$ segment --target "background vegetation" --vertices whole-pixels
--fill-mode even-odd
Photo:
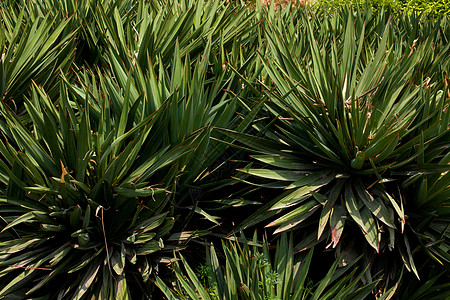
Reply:
[[[10,299],[306,299],[444,299],[450,296],[450,234],[449,230],[450,166],[450,28],[445,7],[429,2],[420,7],[411,1],[385,8],[384,3],[344,6],[329,2],[277,9],[272,5],[211,1],[38,0],[3,2],[0,7],[1,22],[0,41],[0,299]]]
[[[396,11],[401,13],[416,14],[426,14],[435,16],[444,15],[444,14],[448,15],[450,12],[450,2],[447,0],[316,0],[317,5],[322,6],[327,9],[337,6],[346,5],[350,5],[362,7],[369,6],[375,8],[390,7]]]

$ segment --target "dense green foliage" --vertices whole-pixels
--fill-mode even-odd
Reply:
[[[449,229],[450,169],[450,26],[446,16],[402,13],[382,6],[327,9],[322,6],[279,9],[215,1],[153,1],[26,0],[4,2],[0,7],[0,96],[0,299],[142,299],[165,297],[173,299],[357,299],[380,297],[384,299],[444,299],[450,295],[450,233]],[[247,231],[268,233],[245,238]]]
[[[334,7],[346,5],[350,5],[362,7],[366,7],[368,6],[376,8],[389,7],[398,12],[402,12],[410,14],[425,14],[434,16],[443,15],[450,15],[450,0],[316,0],[316,4],[323,7],[327,9]]]
[[[366,270],[362,270],[358,273],[354,265],[361,257],[344,267],[338,268],[339,259],[334,261],[324,277],[317,283],[307,280],[307,276],[313,255],[313,248],[301,258],[294,259],[292,235],[289,242],[284,232],[277,243],[273,262],[272,263],[267,241],[263,241],[262,245],[258,243],[256,234],[252,241],[241,246],[236,242],[222,242],[223,251],[226,258],[225,270],[222,271],[214,246],[210,246],[206,259],[207,264],[199,267],[197,275],[182,256],[180,259],[189,277],[184,276],[177,262],[174,267],[177,279],[174,293],[166,286],[161,279],[157,277],[157,284],[164,292],[168,299],[289,299],[363,299],[368,296],[380,280],[377,280],[367,284],[360,284]],[[241,239],[246,240],[244,235]],[[385,295],[389,295],[390,291]]]

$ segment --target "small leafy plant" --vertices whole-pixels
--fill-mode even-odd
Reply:
[[[338,268],[338,260],[336,260],[324,277],[316,283],[307,278],[314,250],[310,250],[306,255],[295,256],[293,252],[293,238],[283,233],[275,248],[275,254],[271,253],[269,243],[264,239],[262,244],[258,243],[256,233],[252,241],[246,241],[244,236],[234,241],[226,241],[222,243],[223,253],[225,260],[224,268],[222,268],[216,251],[213,245],[207,248],[206,267],[202,267],[203,272],[197,275],[181,254],[180,261],[173,264],[174,271],[178,280],[171,290],[160,277],[156,277],[156,284],[164,293],[168,299],[259,299],[263,300],[292,299],[364,299],[378,283],[378,280],[367,284],[361,284],[361,279],[365,271],[358,273],[354,265],[360,258],[345,267]],[[242,245],[238,241],[245,241]]]

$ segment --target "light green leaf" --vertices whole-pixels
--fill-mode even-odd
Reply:
[[[311,164],[306,164],[302,162],[298,159],[285,156],[277,155],[252,155],[251,157],[260,161],[267,164],[277,167],[294,170],[298,171],[305,170],[303,169],[309,170],[313,167],[318,167]]]
[[[161,250],[162,247],[161,246],[159,242],[155,240],[150,240],[144,244],[139,248],[137,250],[136,254],[139,255],[147,255],[155,252]]]
[[[116,294],[116,299],[120,299],[127,300],[131,299],[130,292],[127,285],[126,277],[122,275],[117,279],[116,289],[117,287]]]
[[[296,181],[306,176],[305,174],[306,172],[291,170],[280,170],[258,169],[253,169],[247,168],[245,169],[239,169],[238,171],[246,173],[251,175],[269,179],[285,181]]]
[[[96,276],[100,268],[100,264],[94,264],[90,266],[90,267],[86,272],[83,277],[81,282],[77,289],[75,294],[73,297],[74,300],[80,300],[82,297],[87,291],[96,278]]]
[[[364,224],[364,232],[367,232],[367,234],[363,234],[368,242],[377,252],[378,254],[379,250],[379,244],[378,231],[377,224],[370,211],[365,207],[363,207],[361,211],[361,217]]]
[[[269,210],[275,210],[289,207],[295,205],[302,200],[311,196],[311,192],[315,191],[334,180],[334,175],[324,171],[313,173],[291,184],[288,188],[299,187],[281,199],[274,205]]]
[[[120,254],[117,250],[113,250],[113,252],[111,256],[111,265],[113,268],[113,269],[117,275],[122,275],[124,267],[123,263],[122,265],[121,252]]]
[[[390,227],[395,229],[396,228],[394,224],[390,218],[389,213],[385,205],[381,201],[380,199],[374,197],[369,193],[367,191],[362,184],[357,184],[355,187],[357,194],[362,201],[365,205],[377,218]]]
[[[327,224],[332,212],[332,208],[327,201],[324,205],[322,209],[321,214],[319,221],[319,226],[317,236],[317,240],[319,240],[322,235],[325,228]]]
[[[12,222],[8,224],[8,225],[3,228],[1,232],[3,232],[8,229],[14,227],[14,226],[24,222],[26,222],[33,218],[34,218],[34,216],[33,212],[29,212],[17,218]]]
[[[317,201],[313,200],[311,200],[297,208],[279,218],[272,222],[267,225],[266,226],[266,227],[270,227],[282,225],[282,224],[290,222],[294,222],[314,208],[317,208]]]
[[[367,232],[365,229],[359,210],[362,205],[356,198],[352,190],[352,188],[351,184],[347,184],[345,187],[345,204],[348,211],[350,215],[357,224],[358,224],[365,234],[367,234]]]

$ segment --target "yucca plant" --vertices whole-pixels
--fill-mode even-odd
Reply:
[[[448,144],[449,96],[445,78],[449,63],[448,25],[445,18],[419,23],[423,16],[403,16],[393,19],[392,11],[359,11],[343,8],[333,14],[320,10],[250,8],[218,1],[122,1],[39,0],[6,2],[0,6],[2,30],[0,34],[1,58],[0,153],[0,298],[14,299],[151,298],[154,287],[153,277],[161,263],[173,261],[173,250],[183,249],[191,239],[206,234],[201,218],[219,225],[222,218],[235,219],[220,212],[223,208],[253,204],[261,200],[244,196],[281,194],[243,222],[240,230],[270,219],[276,233],[293,229],[294,239],[281,234],[274,260],[267,243],[223,244],[225,268],[221,268],[214,247],[207,247],[207,266],[196,276],[184,257],[197,253],[194,245],[174,266],[177,280],[170,289],[157,277],[156,283],[168,298],[314,298],[364,298],[377,286],[391,298],[396,286],[412,297],[446,295],[445,270],[448,266]],[[415,265],[411,257],[425,251],[431,260],[444,267],[429,275],[421,291],[403,285],[399,278],[410,278],[395,269],[398,260],[385,249],[399,248],[405,266],[418,275],[425,263]],[[302,252],[325,240],[338,250],[336,262],[318,284],[306,278],[313,250]],[[240,153],[229,148],[233,143],[238,148],[253,151],[253,160],[245,162]],[[241,167],[235,181],[230,178],[232,156]],[[349,269],[357,265],[370,265],[357,272]],[[363,247],[353,247],[358,240],[368,241]],[[380,260],[385,264],[382,276],[378,273]]]
[[[180,165],[184,166],[182,175],[177,180],[178,184],[176,200],[173,204],[202,214],[217,224],[219,223],[209,216],[201,209],[197,207],[198,195],[191,194],[191,188],[202,189],[201,184],[220,185],[222,183],[215,184],[214,179],[218,177],[213,173],[217,170],[218,161],[227,149],[228,145],[212,140],[212,126],[229,126],[241,131],[245,130],[262,106],[262,102],[253,106],[243,104],[238,97],[246,93],[239,91],[237,95],[223,90],[233,91],[237,85],[241,86],[237,78],[231,76],[231,71],[224,72],[214,79],[209,79],[207,75],[209,62],[211,58],[211,43],[207,42],[203,55],[195,64],[188,59],[181,59],[178,45],[175,46],[172,63],[167,71],[164,70],[162,61],[156,60],[159,69],[156,73],[150,61],[151,70],[146,72],[142,70],[138,64],[128,71],[121,66],[114,54],[110,52],[111,71],[104,75],[96,75],[86,71],[79,79],[82,89],[86,89],[96,97],[100,95],[96,86],[97,77],[106,88],[105,92],[113,94],[122,89],[129,89],[129,102],[127,106],[133,117],[139,120],[156,110],[161,110],[160,116],[153,126],[159,129],[153,138],[153,146],[163,148],[184,141],[193,134],[198,134],[195,150],[183,156],[180,160]],[[122,99],[112,101],[111,111],[119,118],[122,113]],[[95,104],[95,110],[100,110],[100,104]],[[240,114],[235,113],[240,110]]]
[[[231,242],[227,241],[222,242],[223,252],[225,263],[223,268],[214,246],[209,246],[207,251],[206,264],[199,267],[196,273],[184,257],[180,255],[181,262],[172,263],[176,278],[173,288],[169,288],[160,277],[156,277],[158,287],[162,290],[168,299],[300,299],[365,299],[379,282],[377,281],[364,285],[361,280],[365,270],[358,273],[356,268],[351,269],[359,258],[347,266],[339,269],[337,259],[324,276],[315,282],[308,277],[311,262],[314,250],[312,249],[305,255],[295,256],[293,252],[293,240],[291,234],[289,239],[284,232],[276,244],[274,257],[266,238],[259,244],[256,234],[251,242],[242,237]],[[379,299],[384,299],[390,294],[386,294]],[[243,242],[242,246],[238,241]],[[388,292],[392,293],[394,289]]]
[[[423,276],[420,283],[414,278],[408,278],[406,274],[399,287],[399,299],[444,299],[449,297],[450,293],[450,280],[448,271],[450,266],[450,239],[449,212],[450,175],[447,170],[441,173],[433,174],[419,170],[414,172],[410,180],[404,182],[404,186],[411,190],[411,194],[409,198],[414,201],[414,207],[411,211],[410,218],[415,235],[419,238],[419,243],[413,251],[422,258],[418,270]],[[439,155],[435,157],[432,153],[426,153],[435,159],[439,163],[444,165],[449,163],[449,155],[447,150],[445,155]],[[446,138],[440,146],[448,148],[448,144],[449,138]]]
[[[264,58],[264,63],[272,85],[266,87],[271,101],[267,106],[274,119],[271,125],[261,124],[255,127],[255,134],[259,136],[241,134],[228,130],[219,130],[224,134],[235,139],[241,147],[253,151],[254,162],[247,167],[239,170],[238,179],[263,188],[277,188],[281,190],[280,195],[265,205],[240,225],[240,230],[277,216],[267,227],[276,227],[275,233],[298,228],[315,228],[299,248],[310,247],[322,240],[328,240],[328,247],[337,247],[346,227],[359,228],[361,235],[377,253],[398,248],[407,267],[416,273],[408,236],[402,233],[407,230],[405,209],[412,205],[402,184],[410,175],[399,172],[417,170],[434,173],[447,171],[449,166],[429,159],[424,153],[433,153],[437,156],[445,156],[446,148],[441,145],[448,135],[449,99],[443,90],[427,90],[426,83],[414,86],[410,80],[423,53],[430,51],[424,44],[417,44],[417,50],[402,53],[402,46],[389,43],[390,23],[385,24],[380,41],[365,40],[366,25],[355,27],[354,16],[349,12],[344,33],[335,39],[319,47],[312,24],[307,16],[303,19],[306,34],[310,45],[304,56],[292,55],[303,51],[295,48],[296,35],[282,32],[275,26],[268,26],[267,33],[273,58]]]
[[[57,84],[59,71],[68,72],[71,66],[75,49],[74,37],[78,29],[71,26],[71,17],[57,18],[50,13],[43,14],[33,10],[29,11],[27,5],[15,10],[12,5],[0,5],[0,50],[1,54],[0,63],[0,96],[4,101],[8,101],[9,106],[19,111],[23,108],[22,100],[24,96],[29,96],[31,91],[30,87],[32,81],[44,87],[52,95],[57,94],[59,89]]]
[[[109,21],[112,16],[117,25],[123,26],[119,8],[113,9],[111,15],[93,5],[88,10],[96,16],[96,27],[106,26],[109,30],[103,42],[111,43],[110,51],[102,53],[102,65],[95,70],[74,67],[71,77],[62,72],[58,85],[59,93],[56,98],[46,94],[44,89],[35,84],[29,97],[24,97],[24,108],[19,116],[7,103],[2,103],[2,116],[6,124],[2,128],[2,161],[1,165],[2,195],[1,216],[4,223],[1,235],[1,276],[0,295],[8,297],[42,297],[79,299],[88,297],[109,298],[115,295],[122,297],[151,297],[152,287],[148,279],[160,261],[169,259],[172,250],[184,247],[184,242],[205,232],[201,230],[190,232],[171,232],[178,214],[180,200],[188,194],[178,194],[177,186],[185,189],[217,159],[228,146],[210,140],[210,127],[230,125],[239,130],[245,129],[259,109],[246,116],[251,109],[248,104],[242,105],[237,96],[241,94],[241,85],[229,70],[224,69],[221,61],[211,55],[212,35],[197,37],[196,50],[200,59],[190,60],[190,54],[176,38],[170,49],[152,48],[145,44],[136,44],[144,56],[141,60],[132,53],[136,42],[128,30],[126,35],[109,37],[112,32]],[[219,44],[240,34],[242,29],[223,35],[224,25],[234,26],[244,13],[239,13],[237,17],[223,23],[217,21],[213,28],[222,26]],[[217,223],[215,219],[189,202],[184,207]],[[215,80],[210,78],[210,62],[223,73]],[[57,289],[49,288],[55,280],[64,277],[66,282]],[[132,24],[133,11],[126,11],[124,24]],[[191,35],[191,30],[186,30],[188,42],[196,40]],[[243,114],[235,115],[235,109],[243,106]],[[170,52],[170,60],[164,60],[163,51]],[[192,22],[195,10],[187,7]],[[140,4],[139,9],[144,10],[150,9],[148,5]],[[169,34],[158,29],[157,34]],[[236,90],[234,94],[222,89]],[[200,22],[209,22],[211,18],[206,18]],[[141,17],[148,18],[142,10]],[[149,32],[147,38],[153,38]]]
[[[153,8],[140,4],[135,22],[140,25],[131,31],[137,35],[130,34],[130,22],[118,18],[110,19],[104,16],[98,26],[105,29],[104,41],[109,44],[108,52],[104,57],[108,78],[115,78],[120,88],[126,88],[130,79],[131,104],[141,96],[142,100],[136,104],[136,114],[147,114],[167,102],[167,110],[162,122],[167,122],[167,140],[162,140],[162,144],[180,141],[194,132],[203,129],[204,135],[196,150],[185,158],[186,166],[178,188],[179,197],[176,203],[207,215],[197,206],[204,198],[204,194],[230,181],[230,176],[223,176],[221,168],[229,158],[227,155],[228,145],[215,141],[219,136],[210,129],[214,127],[229,127],[241,132],[245,130],[255,117],[264,103],[249,100],[255,95],[253,90],[243,85],[240,77],[235,75],[228,66],[232,66],[248,77],[257,78],[261,70],[255,63],[256,56],[254,52],[259,42],[253,30],[254,26],[253,13],[245,8],[217,2],[197,2],[183,1],[171,4],[176,10],[163,7],[155,14]],[[213,205],[226,206],[229,201],[213,198]],[[163,29],[175,27],[176,34],[167,32]],[[93,86],[89,80],[84,86]],[[202,205],[203,209],[210,204]]]
[[[227,4],[223,2],[209,1],[193,1],[183,0],[164,3],[142,1],[137,5],[132,5],[130,9],[124,12],[113,6],[109,11],[105,11],[100,7],[96,8],[95,22],[89,31],[99,33],[96,37],[97,42],[103,51],[113,50],[117,56],[120,63],[127,69],[138,63],[144,72],[150,68],[149,61],[154,65],[160,60],[166,69],[171,64],[176,45],[182,58],[188,56],[194,62],[203,52],[205,40],[212,39],[215,54],[224,60],[225,53],[236,43],[235,38],[239,41],[242,48],[246,47],[247,41],[252,38],[253,28],[255,24],[252,12],[244,7],[233,4]]]
[[[177,144],[161,145],[157,132],[161,129],[154,126],[163,113],[164,107],[147,116],[137,117],[130,102],[129,89],[122,94],[109,93],[102,84],[96,93],[74,87],[66,81],[62,81],[58,102],[52,102],[43,89],[34,86],[31,100],[24,100],[29,118],[22,118],[6,105],[2,104],[2,115],[9,127],[2,127],[2,148],[1,172],[2,190],[0,211],[3,223],[1,237],[1,274],[0,295],[19,298],[26,297],[67,298],[80,299],[89,295],[107,299],[117,294],[124,298],[131,296],[129,286],[140,296],[151,296],[151,287],[145,283],[164,255],[161,251],[182,247],[182,240],[192,237],[191,233],[177,233],[170,235],[176,216],[171,207],[176,181],[183,166],[177,163],[181,157],[193,149],[199,135],[194,135]],[[54,288],[55,279],[59,288]]]

